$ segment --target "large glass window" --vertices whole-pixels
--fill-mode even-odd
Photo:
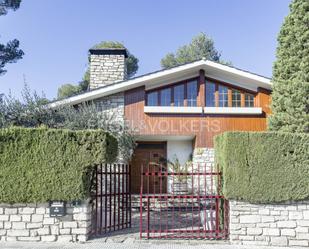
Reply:
[[[170,106],[171,104],[171,90],[172,89],[169,88],[161,90],[160,95],[160,105],[163,106]]]
[[[178,85],[174,87],[174,106],[183,106],[184,104],[184,85],[182,84],[183,85]]]
[[[187,106],[197,106],[197,81],[191,81],[187,83]]]
[[[254,96],[250,94],[245,94],[245,107],[254,107]]]
[[[206,106],[209,107],[215,107],[215,96],[216,86],[215,84],[210,82],[206,82],[206,95],[205,93],[206,97]]]
[[[152,92],[148,94],[147,97],[147,105],[150,106],[158,106],[158,92]]]
[[[238,91],[233,89],[232,92],[232,107],[241,107],[241,93]]]
[[[224,86],[220,85],[219,85],[218,89],[219,93],[219,107],[228,107],[228,88]]]

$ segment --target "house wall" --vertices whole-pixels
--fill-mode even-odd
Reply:
[[[192,155],[192,141],[186,141],[168,140],[167,143],[167,158],[168,160],[173,162],[176,156],[178,159],[181,165],[183,165],[189,160],[191,155]]]
[[[192,141],[187,141],[169,140],[171,141],[167,141],[167,159],[172,162],[174,162],[175,158],[177,158],[182,166],[184,166],[187,161],[189,160],[192,155],[193,151],[192,148]],[[167,182],[167,190],[168,192],[172,192],[172,185],[174,182],[173,177],[168,177]]]
[[[218,173],[219,170],[215,167],[215,153],[214,148],[201,147],[199,148],[195,148],[193,154],[193,170],[196,172],[203,172],[203,173],[207,172],[211,172]],[[203,176],[201,177],[195,176],[193,180],[194,180],[194,186],[193,190],[198,188],[199,187],[201,191],[205,190],[207,194],[217,194],[217,190],[216,185],[218,182],[217,176],[207,175],[208,176]]]
[[[124,93],[119,93],[112,95],[101,98],[95,100],[95,103],[98,109],[98,111],[105,113],[108,117],[112,117],[115,121],[120,123],[120,125],[122,125],[124,121]]]
[[[308,248],[309,244],[309,201],[289,202],[281,204],[252,204],[241,201],[230,201],[230,241],[234,244],[274,246],[302,246]]]
[[[144,87],[140,87],[132,90],[126,91],[124,95],[124,108],[125,118],[129,125],[135,129],[137,134],[142,135],[176,135],[194,136],[196,137],[194,147],[197,148],[213,148],[213,137],[216,135],[226,131],[262,131],[266,130],[266,119],[269,112],[269,104],[270,100],[269,93],[263,92],[260,88],[260,92],[257,95],[256,99],[257,105],[263,108],[263,114],[259,115],[236,115],[192,114],[148,114],[144,113],[145,93]]]
[[[49,203],[33,204],[0,204],[0,241],[35,241],[50,242],[54,241],[65,242],[74,242],[76,241],[83,242],[88,239],[91,229],[91,208],[88,202],[83,202],[81,206],[75,207],[69,204],[66,205],[67,214],[66,216],[57,218],[50,217],[49,210]]]
[[[99,112],[103,112],[104,116],[100,122],[105,123],[105,126],[109,126],[115,134],[119,134],[123,129],[125,124],[124,121],[124,94],[122,93],[119,93],[112,95],[101,98],[95,100],[95,103]],[[124,157],[123,149],[119,143],[118,150],[119,148],[119,154],[117,160],[118,163],[127,163],[127,160],[125,155]]]

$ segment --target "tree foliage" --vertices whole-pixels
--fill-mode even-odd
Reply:
[[[222,170],[223,176],[223,194],[227,199],[242,200],[254,203],[268,203],[305,200],[309,198],[309,134],[301,133],[275,132],[226,132],[215,137],[215,160]]]
[[[7,129],[0,129],[0,203],[40,203],[52,200],[61,200],[65,201],[80,200],[84,200],[90,197],[93,182],[95,174],[95,165],[103,163],[113,163],[117,156],[117,140],[107,132],[99,130],[72,131],[65,129],[48,129],[44,127],[36,128],[26,128],[15,127]]]
[[[273,114],[269,119],[269,128],[272,130],[296,132],[309,132],[309,28],[309,1],[301,0],[294,0],[290,5],[290,14],[286,17],[278,37],[277,57],[273,69],[273,79],[272,110]]]
[[[8,71],[4,69],[4,68],[6,64],[11,63],[15,63],[15,62],[23,57],[24,53],[20,48],[19,50],[19,41],[15,39],[11,41],[10,41],[6,44],[0,44],[0,76]],[[13,11],[17,10],[20,6],[21,0],[0,0],[0,16],[2,15],[6,15],[8,12],[8,10],[13,10]]]
[[[135,145],[135,141],[133,131],[128,127],[126,123],[122,123],[116,120],[115,116],[107,113],[98,111],[96,103],[79,104],[78,108],[68,105],[63,105],[55,108],[51,108],[45,96],[31,91],[26,85],[21,94],[22,98],[18,99],[12,96],[13,95],[4,96],[0,102],[0,128],[7,128],[12,126],[27,127],[39,127],[43,125],[49,128],[56,128],[54,129],[64,128],[73,130],[96,129],[101,129],[107,131],[116,137],[118,141],[120,155],[126,160],[130,158],[133,149]]]
[[[58,89],[57,98],[60,99],[64,99],[64,98],[73,96],[81,92],[81,89],[79,85],[67,84],[62,84]]]
[[[15,39],[11,41],[9,41],[6,45],[4,44],[0,44],[0,75],[5,73],[8,71],[4,69],[4,68],[7,63],[15,63],[15,62],[23,57],[24,53],[20,48],[19,50],[19,41]]]
[[[169,68],[187,63],[202,59],[203,58],[217,62],[225,64],[231,64],[226,62],[225,62],[220,59],[221,53],[215,48],[214,41],[210,38],[204,33],[200,33],[192,39],[190,43],[181,47],[177,49],[176,53],[168,53],[161,61],[161,66],[164,68]]]
[[[16,11],[20,6],[21,0],[0,0],[0,15],[5,15],[9,12],[7,11],[10,10]]]

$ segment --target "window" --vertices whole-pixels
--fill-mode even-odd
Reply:
[[[183,106],[184,104],[184,86],[183,84],[181,85],[175,86],[174,89],[174,106]]]
[[[241,93],[238,91],[233,89],[232,92],[232,107],[241,107]]]
[[[215,96],[216,86],[215,84],[210,82],[206,82],[206,106],[209,107],[215,107]]]
[[[245,94],[245,107],[254,107],[254,96],[250,94]]]
[[[171,104],[171,90],[170,88],[166,88],[168,89],[161,90],[160,95],[160,105],[163,106],[170,106]]]
[[[187,83],[187,106],[197,106],[197,81],[191,81]]]
[[[158,92],[152,92],[148,94],[147,97],[147,105],[150,106],[158,106]]]
[[[219,107],[228,107],[228,88],[224,86],[221,85],[220,84],[218,89],[219,91]]]

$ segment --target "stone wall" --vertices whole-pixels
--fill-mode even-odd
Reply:
[[[0,241],[40,241],[47,242],[58,241],[65,242],[76,241],[83,242],[87,240],[91,229],[91,208],[87,201],[80,206],[74,207],[67,203],[67,215],[63,217],[57,218],[50,217],[49,212],[49,204],[15,204],[11,205],[7,204],[0,204]]]
[[[126,72],[125,55],[109,54],[90,54],[90,90],[119,81],[126,79]]]
[[[309,247],[309,201],[285,203],[280,205],[270,204],[262,204],[256,205],[238,201],[230,201],[230,239],[232,243],[237,244],[275,246],[300,246]]]
[[[104,97],[94,100],[99,111],[104,113],[108,116],[106,117],[111,117],[122,125],[124,121],[124,92],[120,93]]]
[[[214,148],[205,148],[199,147],[201,148],[195,148],[193,152],[192,158],[193,164],[193,171],[196,172],[218,172],[218,170],[215,166]],[[198,187],[202,190],[206,189],[206,193],[209,194],[215,194],[217,193],[217,189],[216,185],[217,181],[217,176],[213,175],[213,176],[209,175],[207,176],[203,176],[201,177],[195,176],[193,180],[194,180],[194,184],[195,188],[193,189],[198,189]],[[206,183],[206,187],[205,189],[205,185]]]
[[[192,157],[193,163],[195,166],[196,169],[200,163],[201,164],[206,166],[207,173],[208,172],[212,170],[214,171],[218,170],[214,168],[215,164],[214,163],[214,148],[204,148],[200,147],[202,148],[196,148],[194,149]]]
[[[106,122],[106,125],[110,126],[111,125],[110,129],[115,129],[116,134],[121,132],[125,124],[124,109],[124,92],[112,95],[100,98],[95,101],[98,111],[103,113],[103,118],[102,122]],[[122,154],[123,149],[119,143],[119,153],[117,161],[119,163],[127,163],[126,156],[123,156],[123,152]],[[111,121],[110,123],[108,122]]]

